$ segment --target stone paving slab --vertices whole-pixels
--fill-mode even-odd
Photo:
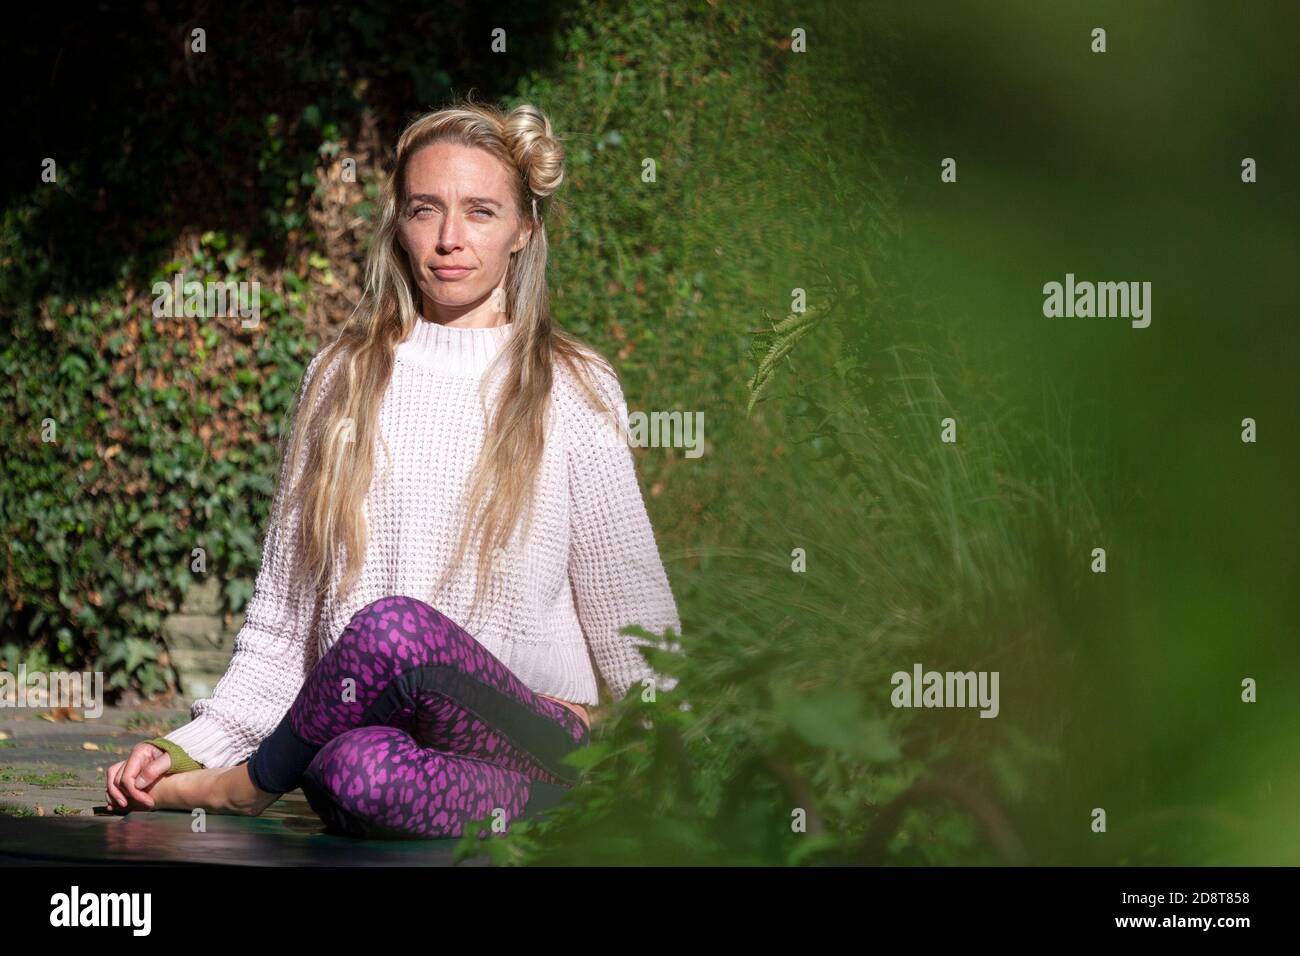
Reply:
[[[23,815],[89,815],[94,807],[106,805],[104,778],[109,766],[126,758],[135,743],[163,734],[189,721],[189,707],[105,707],[101,716],[82,719],[46,719],[46,715],[65,718],[69,710],[32,707],[0,707],[0,814]]]

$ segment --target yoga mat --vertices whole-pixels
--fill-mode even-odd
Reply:
[[[207,813],[205,833],[191,832],[192,814],[182,811],[136,811],[123,815],[17,817],[0,814],[0,864],[27,864],[47,862],[142,865],[283,866],[453,866],[452,856],[457,840],[366,840],[329,834],[298,790],[282,798],[260,818]],[[460,865],[488,865],[486,855],[463,861]]]

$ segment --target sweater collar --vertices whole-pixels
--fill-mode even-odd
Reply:
[[[397,358],[451,373],[470,376],[481,374],[490,364],[509,338],[515,327],[514,322],[492,327],[480,328],[448,326],[416,316],[415,325],[398,346],[396,354]]]

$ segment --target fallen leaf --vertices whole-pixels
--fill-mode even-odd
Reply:
[[[64,721],[81,721],[85,718],[73,708],[69,707],[58,707],[42,713],[38,716],[53,722]]]

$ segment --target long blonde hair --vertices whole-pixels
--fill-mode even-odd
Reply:
[[[377,228],[367,255],[363,298],[335,340],[313,360],[319,367],[291,410],[294,423],[280,477],[302,473],[286,496],[286,514],[297,508],[298,574],[318,599],[327,592],[342,550],[347,553],[338,593],[346,595],[360,572],[368,533],[362,502],[373,478],[379,404],[392,376],[396,348],[422,319],[417,309],[418,289],[398,237],[399,218],[406,201],[406,171],[412,156],[420,149],[440,140],[486,150],[519,172],[513,180],[516,205],[521,217],[533,220],[532,236],[523,248],[512,254],[504,285],[506,311],[515,327],[492,366],[507,365],[481,452],[470,477],[465,520],[453,558],[436,589],[461,565],[473,534],[479,537],[473,608],[482,600],[495,555],[504,552],[522,513],[531,523],[533,487],[543,450],[555,361],[572,370],[583,392],[605,413],[613,411],[591,384],[587,362],[614,372],[609,362],[592,347],[559,329],[551,316],[546,271],[548,250],[543,213],[564,176],[564,152],[545,115],[533,105],[519,105],[507,114],[492,105],[464,101],[423,115],[408,124],[397,142],[395,168],[382,187]],[[325,397],[320,395],[325,368],[341,361]]]

